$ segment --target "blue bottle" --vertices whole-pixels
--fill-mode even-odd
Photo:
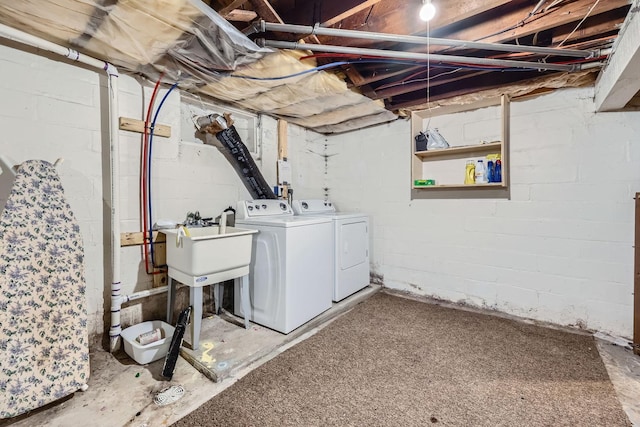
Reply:
[[[502,165],[501,160],[496,160],[494,170],[494,182],[502,182],[501,169]]]
[[[495,168],[494,163],[492,160],[488,160],[487,165],[487,179],[489,183],[496,182],[495,179]]]

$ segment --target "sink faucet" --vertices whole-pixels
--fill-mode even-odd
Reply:
[[[185,220],[184,225],[188,227],[194,227],[203,226],[203,220],[200,215],[199,211],[194,211],[196,212],[188,212]]]

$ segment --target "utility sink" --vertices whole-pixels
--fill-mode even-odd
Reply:
[[[258,233],[258,230],[231,227],[227,227],[222,235],[218,226],[189,228],[185,232],[184,228],[161,230],[166,236],[166,261],[169,268],[169,275],[190,286],[203,286],[241,276],[241,273],[247,274],[251,260],[253,234]]]

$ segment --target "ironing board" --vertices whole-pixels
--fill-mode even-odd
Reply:
[[[79,226],[65,198],[62,186],[54,166],[46,161],[30,160],[19,166],[11,193],[0,218],[0,355],[0,418],[13,417],[53,402],[85,387],[89,377],[89,353],[83,258],[84,254]]]

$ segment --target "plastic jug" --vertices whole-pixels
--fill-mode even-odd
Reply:
[[[486,169],[485,165],[482,159],[478,159],[476,163],[475,168],[475,183],[479,184],[486,183],[488,182],[487,178]]]

